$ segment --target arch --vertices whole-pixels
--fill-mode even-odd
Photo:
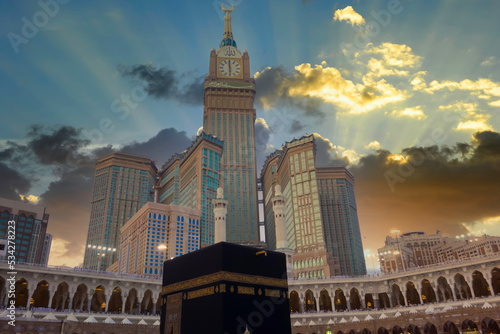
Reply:
[[[73,298],[72,308],[73,310],[82,311],[88,311],[88,288],[85,283],[81,283],[77,288]]]
[[[65,282],[61,282],[58,286],[56,291],[52,299],[52,303],[51,308],[57,310],[61,310],[68,309],[69,307],[69,299],[70,299],[68,290],[69,288],[68,284]]]
[[[499,269],[496,267],[492,269],[491,274],[491,285],[493,290],[493,294],[495,295],[500,294],[500,269]]]
[[[29,300],[28,282],[25,278],[21,278],[16,280],[15,287],[15,304],[16,308],[25,308],[30,306],[30,304],[28,304]]]
[[[154,308],[152,291],[149,289],[147,289],[144,294],[144,296],[141,302],[141,308],[140,313],[143,314],[153,314]]]
[[[488,317],[485,317],[481,322],[481,329],[483,334],[496,334],[500,333],[500,329],[498,323],[494,320]]]
[[[402,306],[406,306],[405,300],[400,288],[398,284],[393,284],[392,289],[392,303],[393,307],[397,307],[401,305]]]
[[[106,301],[105,288],[101,285],[100,285],[95,288],[91,300],[90,311],[93,312],[101,312],[105,310],[106,305]]]
[[[407,328],[408,333],[413,334],[421,334],[421,332],[418,326],[414,325],[415,324],[410,324]]]
[[[422,286],[421,291],[422,300],[424,304],[432,303],[436,303],[437,301],[435,292],[431,284],[428,279],[423,279],[421,283]]]
[[[49,292],[49,284],[47,281],[43,280],[39,282],[38,281],[37,287],[33,293],[30,301],[31,307],[39,307],[48,308],[49,306],[50,295]]]
[[[486,297],[491,295],[491,290],[489,285],[481,272],[476,270],[472,274],[472,285],[475,297]]]
[[[391,333],[394,334],[403,334],[404,332],[402,328],[399,326],[397,325],[393,327]]]
[[[109,305],[107,305],[107,308],[108,312],[113,313],[121,313],[122,309],[123,301],[121,288],[117,285],[112,291],[111,296],[109,300]]]
[[[344,294],[342,290],[343,289],[337,288],[335,292],[334,303],[335,307],[335,311],[346,310],[347,308],[347,302]]]
[[[340,330],[335,333],[337,334],[345,334]]]
[[[359,293],[357,289],[356,288],[352,288],[350,291],[349,302],[352,310],[356,310],[361,309],[361,301]]]
[[[379,308],[382,309],[386,309],[391,307],[390,304],[389,298],[387,293],[385,291],[384,293],[380,293],[378,294],[379,298]]]
[[[467,331],[478,331],[478,327],[475,322],[469,319],[465,319],[462,323],[462,332]]]
[[[406,285],[406,295],[408,303],[408,305],[419,305],[420,303],[420,296],[418,292],[415,287],[414,283],[410,281]]]
[[[463,275],[462,275],[458,273],[454,276],[454,287],[456,295],[458,300],[470,299],[472,296],[470,288]]]
[[[361,332],[360,334],[372,334],[371,330],[370,330],[366,328],[364,328]]]
[[[311,290],[307,290],[305,293],[305,312],[309,312],[313,311],[316,312],[317,310],[316,301],[313,293]]]
[[[300,306],[301,304],[299,296],[297,292],[293,290],[293,291],[290,292],[290,312],[293,313],[299,313],[301,312],[301,308]]]
[[[135,314],[139,311],[138,309],[139,305],[137,289],[133,288],[129,291],[125,304],[125,308],[124,312],[128,314]]]
[[[326,289],[322,289],[320,292],[319,303],[319,310],[322,311],[332,311],[332,302],[328,292]]]
[[[438,334],[438,332],[437,327],[433,324],[429,322],[425,324],[424,329],[424,334]]]
[[[358,332],[356,330],[352,329],[347,333],[350,334],[358,334]]]
[[[381,327],[377,330],[377,334],[389,334],[389,332],[385,327]]]
[[[444,325],[443,328],[445,334],[460,334],[460,332],[457,327],[456,324],[448,320]]]
[[[450,286],[446,278],[442,276],[440,276],[437,281],[438,287],[437,294],[440,302],[449,301],[454,299],[452,291]]]
[[[365,308],[370,309],[374,309],[375,307],[374,301],[373,299],[373,295],[371,294],[365,294]]]

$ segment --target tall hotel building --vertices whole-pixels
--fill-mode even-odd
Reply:
[[[84,268],[96,270],[104,270],[118,259],[120,236],[120,228],[146,203],[153,200],[153,189],[156,182],[157,169],[151,159],[123,153],[112,153],[97,160],[91,204],[91,214],[84,259]]]
[[[115,271],[122,273],[157,276],[163,274],[163,262],[168,259],[192,252],[199,249],[199,237],[201,210],[175,205],[167,205],[158,203],[148,202],[121,228],[121,240],[119,257],[118,267],[108,271]]]
[[[264,208],[267,244],[270,249],[276,249],[276,239],[274,227],[274,218],[271,200],[275,195],[274,190],[276,184],[280,184],[286,201],[286,234],[289,247],[295,250],[292,274],[294,278],[326,277],[338,275],[365,275],[366,271],[353,188],[354,180],[351,174],[342,167],[316,168],[314,138],[312,134],[286,143],[284,147],[268,156],[264,164],[261,175],[264,198]]]
[[[173,204],[200,210],[201,211],[200,224],[200,248],[213,244],[214,240],[214,216],[212,199],[216,198],[219,185],[220,173],[221,168],[220,164],[223,142],[215,137],[202,132],[195,140],[190,147],[182,153],[174,155],[162,168],[159,173],[160,179],[159,183],[156,187],[159,195],[159,202],[165,204]]]
[[[221,184],[228,201],[227,226],[227,242],[244,242],[259,243],[259,233],[257,209],[257,181],[254,126],[256,118],[256,111],[253,106],[255,95],[255,81],[250,75],[249,55],[246,50],[242,54],[238,49],[232,33],[230,13],[233,9],[223,9],[226,13],[223,39],[218,50],[212,49],[210,55],[209,72],[205,79],[204,90],[204,101],[203,130],[224,141],[221,168],[222,177]]]
[[[49,217],[45,207],[23,202],[0,198],[0,239],[8,240],[9,231],[9,221],[15,221],[15,249],[16,263],[24,263],[47,264],[51,246],[52,236],[46,233]],[[6,256],[10,255],[7,252]]]

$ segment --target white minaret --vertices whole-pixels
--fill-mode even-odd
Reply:
[[[221,242],[226,242],[226,225],[227,205],[228,201],[224,199],[224,193],[223,188],[218,187],[217,192],[217,199],[214,200],[214,220],[215,218],[214,227],[215,231],[214,232],[214,244]]]
[[[275,225],[276,245],[276,251],[281,252],[285,254],[287,259],[287,272],[289,277],[293,268],[292,255],[294,254],[294,250],[290,249],[288,245],[286,233],[286,221],[285,217],[286,207],[286,198],[282,194],[281,187],[278,183],[275,187],[275,196],[271,199],[273,207]]]

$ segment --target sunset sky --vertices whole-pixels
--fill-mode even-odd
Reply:
[[[232,23],[233,35],[241,51],[248,49],[252,74],[256,79],[256,138],[259,170],[266,156],[288,140],[315,133],[319,165],[345,165],[355,174],[358,211],[365,252],[374,253],[394,227],[404,232],[421,231],[434,234],[438,229],[449,237],[479,231],[500,236],[500,19],[500,2],[495,0],[389,1],[235,0]],[[15,199],[25,198],[46,206],[50,216],[48,232],[54,236],[49,264],[74,266],[82,263],[90,213],[90,202],[95,158],[116,150],[152,157],[160,167],[174,152],[184,151],[202,125],[203,99],[203,78],[207,74],[211,47],[218,48],[225,27],[219,1],[62,1],[48,0],[25,2],[9,0],[0,2],[0,70],[0,197]],[[147,69],[147,76],[136,69]]]

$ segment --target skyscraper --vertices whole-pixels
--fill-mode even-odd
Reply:
[[[256,112],[253,106],[255,95],[255,81],[250,75],[249,56],[246,50],[242,54],[238,49],[232,33],[230,13],[232,9],[226,9],[224,34],[218,50],[212,49],[210,55],[209,72],[205,79],[204,90],[204,104],[203,127],[204,131],[224,141],[222,159],[222,177],[221,181],[224,193],[228,201],[227,226],[227,241],[232,242],[259,242],[258,218],[257,213],[257,188],[254,127],[256,116]]]
[[[151,159],[123,153],[112,153],[97,160],[91,204],[91,215],[84,259],[84,268],[99,270],[104,270],[116,261],[118,257],[120,238],[120,228],[147,202],[153,200],[153,189],[156,182],[156,167]]]
[[[220,164],[223,142],[213,136],[202,132],[197,137],[190,147],[180,154],[176,154],[164,165],[159,173],[159,183],[157,186],[159,198],[159,202],[165,204],[174,204],[201,210],[200,229],[200,248],[213,244],[214,240],[214,217],[212,200],[216,198],[217,190],[219,186],[220,174]]]
[[[23,202],[0,198],[0,239],[7,239],[9,234],[10,227],[9,221],[15,221],[15,249],[16,263],[26,263],[47,264],[51,244],[45,241],[51,238],[50,234],[46,233],[49,217],[45,207]]]
[[[343,167],[316,167],[316,174],[323,227],[327,251],[339,260],[340,273],[344,275],[366,275],[366,268],[357,211],[354,189],[354,177],[348,170]]]
[[[337,275],[364,275],[366,272],[353,188],[354,180],[351,174],[343,168],[332,167],[320,168],[316,166],[314,135],[309,135],[287,143],[280,149],[268,156],[264,164],[261,175],[264,198],[264,207],[267,243],[270,249],[276,249],[275,219],[271,199],[275,196],[274,189],[275,184],[280,184],[286,203],[285,217],[286,223],[286,235],[288,246],[295,251],[293,258],[294,267],[292,275],[296,278],[327,277]]]

